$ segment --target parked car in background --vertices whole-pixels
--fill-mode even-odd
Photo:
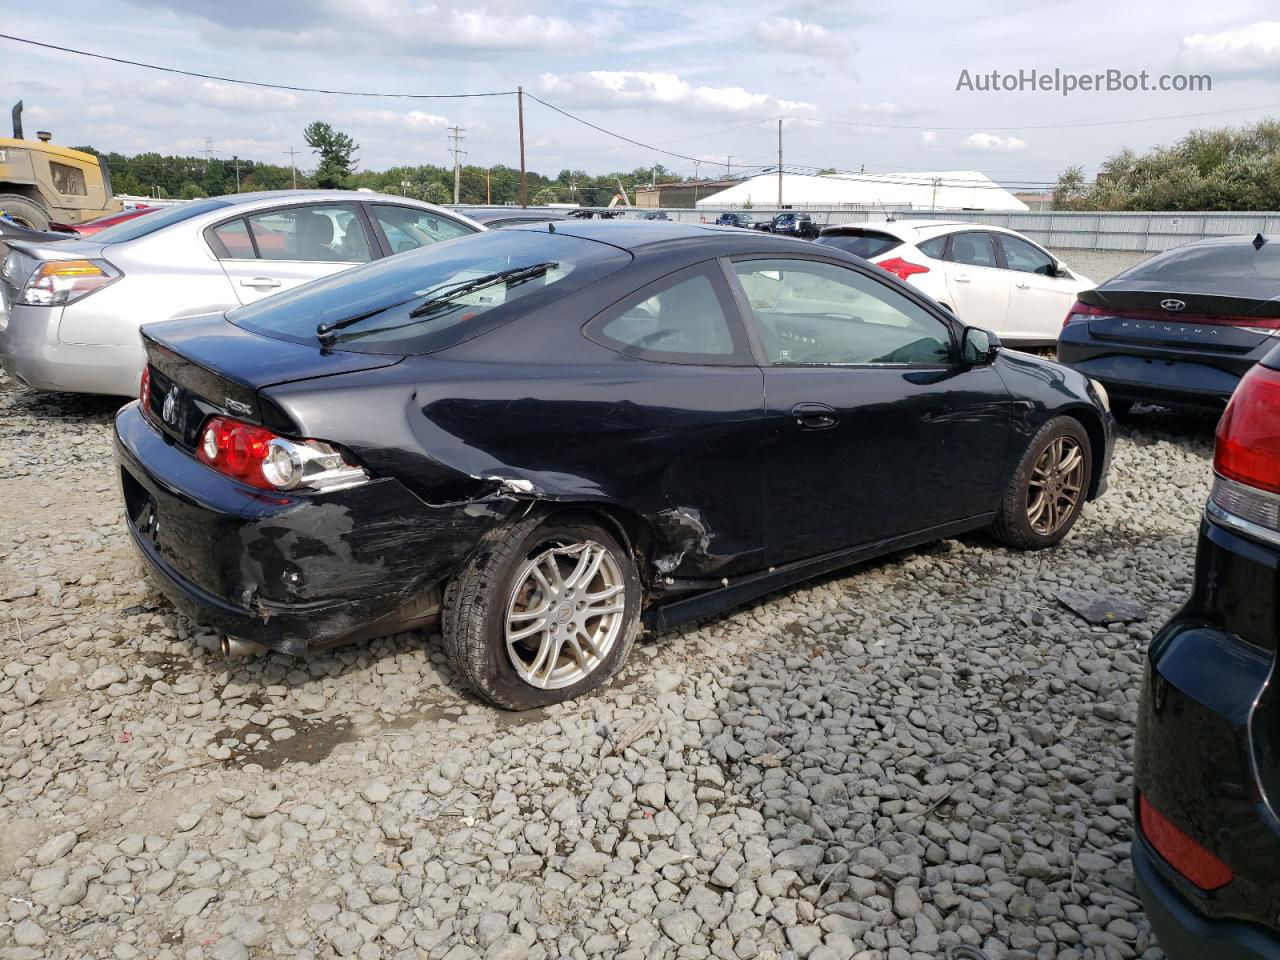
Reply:
[[[817,240],[871,261],[933,297],[957,315],[963,322],[995,331],[1005,343],[1020,345],[1051,345],[1056,343],[1063,319],[1081,291],[1092,288],[1094,282],[1069,270],[1066,265],[1041,247],[1014,231],[967,222],[907,220],[868,224],[828,226]]]
[[[717,217],[715,224],[721,226],[728,226],[751,229],[755,227],[760,222],[758,218],[749,213],[737,211],[723,212]]]
[[[638,214],[638,219],[649,221],[670,221],[669,215],[663,211],[646,211]]]
[[[1169,959],[1236,958],[1243,960],[1280,957],[1280,680],[1274,665],[1280,649],[1280,346],[1275,346],[1242,377],[1218,425],[1212,490],[1200,528],[1192,597],[1151,642],[1141,691],[1135,757],[1135,832],[1132,855],[1137,885],[1156,936]]]
[[[779,213],[766,225],[760,228],[770,232],[782,235],[799,237],[805,239],[814,239],[818,237],[820,232],[819,226],[814,222],[809,214],[801,213]]]
[[[1280,245],[1259,235],[1222,237],[1198,241],[1161,253],[1119,274],[1094,289],[1082,291],[1066,317],[1058,338],[1058,359],[1106,384],[1120,416],[1137,400],[1179,407],[1222,410],[1241,377],[1275,346],[1280,336]]]
[[[110,227],[89,238],[56,241],[10,241],[0,274],[0,365],[22,383],[37,389],[121,395],[136,394],[144,357],[138,330],[143,323],[223,311],[378,258],[483,230],[479,224],[435,206],[398,197],[351,191],[294,191],[290,190],[198,200],[165,208]]]
[[[142,205],[100,217],[77,224],[52,223],[49,229],[53,231],[67,233],[85,237],[91,236],[107,228],[136,218],[152,212],[159,208]]]
[[[491,702],[513,709],[551,704],[593,689],[621,669],[641,619],[655,630],[712,614],[798,580],[928,541],[984,527],[1009,546],[1033,550],[1058,543],[1106,481],[1113,429],[1103,400],[1085,377],[1038,358],[1000,350],[990,333],[964,326],[918,291],[840,251],[746,231],[625,221],[492,231],[374,263],[234,311],[145,327],[148,365],[139,400],[116,416],[116,438],[129,530],[139,552],[178,608],[231,636],[227,649],[263,647],[299,654],[346,639],[396,632],[442,611],[445,646],[462,677]]]
[[[461,207],[457,210],[469,219],[490,229],[497,229],[526,224],[566,220],[565,213],[512,206],[499,207]]]

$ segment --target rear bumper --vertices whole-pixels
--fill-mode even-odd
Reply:
[[[1280,341],[1273,337],[1246,354],[1190,348],[1179,348],[1096,338],[1090,334],[1088,323],[1076,322],[1063,328],[1056,343],[1059,361],[1103,383],[1114,398],[1209,410],[1221,410],[1244,374]]]
[[[125,396],[136,395],[144,359],[141,343],[128,346],[111,346],[62,343],[58,338],[58,329],[64,308],[12,305],[0,315],[0,367],[24,384],[34,389]]]
[[[149,424],[134,403],[123,408],[115,420],[115,444],[129,532],[136,549],[162,591],[184,614],[225,634],[294,655],[337,642],[393,632],[409,627],[432,612],[427,605],[428,593],[471,552],[484,533],[501,523],[515,509],[516,501],[498,495],[457,503],[428,505],[393,478],[381,478],[356,487],[319,494],[273,493],[241,485],[202,465]]]
[[[1154,864],[1158,857],[1141,836],[1135,836],[1132,848],[1132,858],[1137,888],[1159,944],[1170,960],[1280,960],[1280,937],[1265,928],[1235,920],[1212,920],[1204,916],[1186,899],[1164,880]]]

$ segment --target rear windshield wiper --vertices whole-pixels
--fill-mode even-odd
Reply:
[[[559,266],[558,262],[549,261],[522,267],[510,268],[467,280],[441,286],[426,292],[432,295],[410,311],[409,317],[416,319],[429,315],[452,303],[465,294],[503,282],[510,286],[543,275],[548,271]],[[323,346],[331,345],[336,339],[336,332],[408,302],[405,300],[332,323],[323,323],[317,326],[316,332]]]

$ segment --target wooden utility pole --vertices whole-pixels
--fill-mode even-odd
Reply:
[[[463,129],[459,126],[448,127],[449,135],[453,143],[452,150],[454,157],[454,196],[453,203],[456,205],[460,203],[460,160],[464,152],[460,148],[460,144],[463,139],[462,135]]]
[[[486,204],[492,204],[491,195],[491,170],[487,167],[485,172],[486,184]]]
[[[781,209],[783,204],[783,147],[782,134],[783,120],[779,116],[778,123],[778,208]]]
[[[236,192],[240,193],[240,172],[241,166],[239,162],[238,157],[233,155],[233,161],[235,173],[236,187]]]
[[[297,190],[297,173],[295,159],[295,155],[296,151],[292,147],[287,151],[283,151],[290,156],[291,161],[292,179],[292,189]]]
[[[523,108],[523,93],[522,86],[518,86],[517,93],[520,166],[520,206],[528,208],[527,186]]]

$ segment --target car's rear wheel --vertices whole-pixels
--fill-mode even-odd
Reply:
[[[0,195],[0,211],[21,226],[38,231],[48,231],[50,223],[49,218],[43,209],[37,204],[23,197],[16,195]]]
[[[1032,440],[1012,477],[1001,501],[991,533],[1000,542],[1019,549],[1041,549],[1058,543],[1067,535],[1083,508],[1092,474],[1092,452],[1088,434],[1077,420],[1069,417],[1058,417],[1044,425]]]
[[[443,634],[447,651],[468,685],[489,701],[507,709],[527,709],[570,700],[602,684],[616,674],[625,661],[637,633],[641,593],[634,561],[613,535],[584,516],[561,514],[527,519],[491,534],[447,589],[443,614]]]

